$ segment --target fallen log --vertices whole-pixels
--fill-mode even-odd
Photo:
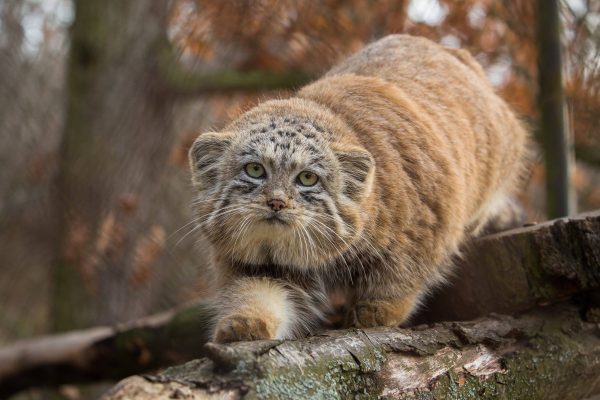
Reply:
[[[529,227],[512,230],[475,240],[465,249],[463,259],[457,261],[457,269],[449,285],[438,291],[416,319],[415,323],[455,320],[468,320],[494,312],[508,314],[563,300],[575,294],[600,289],[600,211],[570,219],[561,219]],[[0,398],[31,386],[53,386],[70,383],[120,379],[130,375],[189,360],[203,355],[203,345],[207,339],[207,326],[214,313],[209,301],[115,327],[95,328],[20,342],[0,350]]]
[[[190,305],[136,321],[111,327],[100,327],[49,336],[18,342],[4,349],[0,349],[0,398],[4,398],[21,390],[31,387],[55,386],[67,383],[87,382],[109,380],[117,380],[133,374],[183,362],[203,355],[203,345],[208,340],[206,328],[213,317],[213,306],[209,301]]]
[[[461,259],[456,261],[456,268],[448,284],[434,294],[415,322],[431,322],[449,320],[468,320],[482,316],[491,312],[508,313],[527,310],[538,305],[548,304],[565,299],[575,294],[600,288],[600,210],[569,219],[565,218],[485,236],[466,245]]]
[[[207,344],[208,357],[192,361],[157,374],[127,378],[103,396],[103,400],[139,399],[148,400],[181,398],[190,399],[235,399],[239,398],[298,399],[312,398],[327,399],[351,398],[436,399],[582,399],[600,393],[600,332],[598,320],[583,320],[578,306],[570,305],[554,305],[517,316],[493,315],[476,321],[460,322],[446,322],[410,328],[379,328],[366,330],[334,331],[297,341],[273,341],[243,342],[227,345]]]

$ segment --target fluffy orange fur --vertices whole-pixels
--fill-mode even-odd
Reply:
[[[408,318],[428,290],[443,281],[460,244],[481,229],[491,219],[513,210],[511,197],[518,185],[526,157],[527,134],[504,101],[495,94],[481,67],[466,51],[446,48],[425,39],[403,35],[392,35],[373,43],[329,71],[325,76],[300,90],[292,99],[264,102],[228,125],[224,132],[201,135],[190,151],[193,179],[199,198],[197,209],[203,232],[214,246],[214,265],[222,286],[221,307],[214,339],[222,342],[247,339],[287,338],[311,332],[323,316],[329,290],[342,288],[348,295],[347,324],[363,327],[400,324]],[[240,158],[263,164],[267,172],[261,180],[244,179]],[[310,192],[293,180],[301,169],[319,175],[319,186]],[[266,206],[273,197],[286,206],[284,212],[273,212]],[[282,217],[282,223],[268,224],[273,215]],[[228,208],[236,210],[231,217],[220,217]],[[238,205],[251,209],[251,217],[245,216]]]

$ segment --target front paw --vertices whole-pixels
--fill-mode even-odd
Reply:
[[[274,339],[274,332],[270,332],[267,324],[263,319],[254,317],[249,317],[241,315],[233,315],[222,318],[217,324],[217,325],[214,337],[214,341],[218,343],[226,343],[240,341],[258,340],[269,339]]]
[[[364,302],[358,304],[350,311],[349,320],[350,324],[356,327],[363,328],[367,328],[385,325],[387,325],[386,311],[384,307],[376,303]]]

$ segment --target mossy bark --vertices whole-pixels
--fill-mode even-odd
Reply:
[[[130,323],[112,327],[99,327],[19,342],[5,349],[0,349],[0,399],[27,388],[39,386],[55,386],[66,383],[71,383],[121,379],[125,376],[184,361],[204,355],[203,345],[208,341],[207,327],[214,316],[214,309],[211,303],[204,302],[186,306],[180,310],[170,311]]]
[[[406,329],[386,328],[332,332],[298,341],[276,342],[253,342],[207,346],[208,357],[168,369],[162,373],[125,379],[104,396],[103,400],[112,400],[128,398],[149,399],[185,398],[194,399],[217,398],[276,399],[304,398],[335,399],[355,398],[436,399],[579,399],[600,393],[600,339],[598,323],[582,320],[579,308],[572,305],[559,305],[536,310],[516,317],[496,315],[478,321],[455,323],[443,323]]]

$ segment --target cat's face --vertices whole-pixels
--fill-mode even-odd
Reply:
[[[265,116],[244,124],[243,129],[227,133],[207,133],[200,136],[189,151],[194,185],[198,194],[195,205],[199,225],[203,232],[220,251],[235,261],[253,264],[272,264],[290,266],[304,269],[325,266],[348,249],[351,243],[360,235],[363,225],[360,211],[361,203],[369,193],[373,181],[374,165],[371,155],[364,149],[354,146],[342,148],[331,143],[331,137],[325,129],[314,123],[300,117],[291,115],[284,117]]]

